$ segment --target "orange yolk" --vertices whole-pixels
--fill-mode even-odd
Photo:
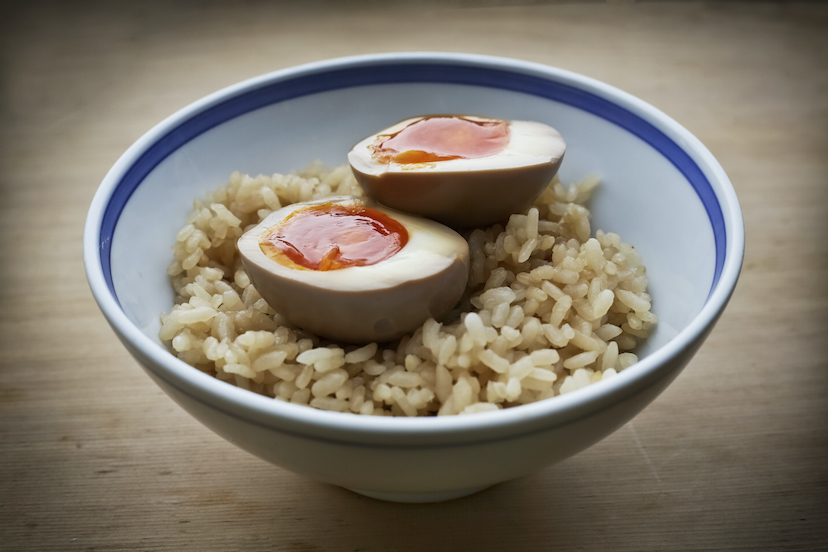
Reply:
[[[302,208],[295,211],[260,237],[259,244],[263,252],[271,259],[283,265],[295,268],[324,271],[356,266],[369,266],[389,258],[398,252],[408,241],[408,232],[402,224],[378,210],[362,206],[327,203],[322,205]]]
[[[433,116],[416,121],[395,134],[382,136],[374,146],[374,156],[385,163],[391,161],[403,164],[414,163],[424,163],[456,159],[469,159],[487,157],[501,152],[508,144],[510,139],[508,123],[498,120],[476,121],[454,116]]]

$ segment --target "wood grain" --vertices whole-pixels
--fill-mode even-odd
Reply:
[[[0,550],[361,550],[818,550],[828,548],[828,315],[828,9],[823,3],[593,3],[482,1],[381,3],[199,1],[153,2],[34,2],[2,5],[0,34],[2,78],[0,124],[0,500]],[[402,505],[379,502],[299,477],[247,455],[200,426],[157,389],[124,350],[100,314],[87,288],[80,254],[84,217],[97,185],[120,154],[153,125],[194,100],[237,81],[288,66],[337,56],[400,50],[462,51],[514,57],[558,66],[611,83],[663,109],[702,140],[725,167],[742,203],[748,243],[743,274],[731,303],[711,337],[689,367],[654,404],[612,436],[572,459],[465,499],[434,505]]]

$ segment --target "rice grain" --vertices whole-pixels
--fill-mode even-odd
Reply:
[[[404,416],[472,414],[538,401],[576,390],[615,375],[637,362],[634,346],[649,335],[657,321],[647,289],[648,281],[640,253],[616,234],[599,230],[591,237],[590,213],[585,205],[599,181],[593,178],[568,187],[555,179],[527,212],[513,215],[507,223],[472,231],[466,236],[470,247],[470,274],[468,292],[456,311],[441,322],[430,320],[397,343],[348,347],[324,341],[290,325],[261,298],[242,267],[234,243],[242,233],[282,206],[334,194],[362,196],[347,164],[330,170],[317,163],[296,174],[251,177],[233,172],[228,183],[194,202],[193,209],[174,238],[173,260],[167,270],[177,297],[170,313],[162,314],[159,336],[179,358],[226,382],[277,399],[321,409],[363,415]]]

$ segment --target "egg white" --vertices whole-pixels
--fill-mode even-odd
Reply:
[[[423,171],[428,172],[463,172],[479,170],[510,169],[543,164],[562,157],[565,151],[565,143],[559,132],[550,126],[541,123],[529,121],[507,121],[510,133],[510,142],[501,152],[487,157],[468,159],[455,159],[424,163],[378,162],[372,155],[372,146],[380,136],[394,134],[423,117],[417,117],[402,122],[367,138],[359,142],[350,152],[348,158],[352,167],[365,173],[378,174],[389,172]],[[486,120],[482,118],[466,117],[472,120]]]
[[[398,213],[359,198],[335,197],[289,206],[275,212],[240,238],[238,245],[244,267],[260,295],[288,321],[317,335],[341,342],[362,343],[393,340],[413,331],[429,318],[442,319],[459,301],[466,288],[469,271],[469,254],[467,242],[454,231],[433,221]],[[394,255],[373,265],[320,271],[285,266],[271,259],[260,248],[259,237],[297,209],[329,202],[373,207],[403,224],[409,234],[408,243]]]
[[[404,282],[420,279],[442,271],[459,259],[468,258],[468,245],[464,238],[449,228],[429,220],[392,211],[365,200],[344,196],[337,196],[288,206],[272,213],[253,229],[244,234],[238,242],[239,250],[251,261],[265,268],[280,277],[329,290],[346,291],[365,291],[371,289],[385,289],[397,286]],[[261,249],[259,242],[260,236],[296,210],[308,206],[330,203],[357,204],[392,213],[393,218],[402,224],[408,232],[408,241],[403,248],[389,258],[369,266],[354,266],[335,270],[321,271],[288,267],[269,258]]]

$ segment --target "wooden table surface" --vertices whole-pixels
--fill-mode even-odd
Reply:
[[[823,3],[586,3],[511,1],[304,3],[193,0],[188,2],[22,2],[0,8],[1,103],[0,127],[0,550],[194,550],[377,551],[400,550],[828,550],[828,291],[828,6]],[[338,56],[391,51],[458,51],[514,57],[561,67],[608,82],[661,108],[701,139],[719,160],[733,182],[743,208],[748,243],[743,273],[732,301],[709,340],[678,380],[638,417],[592,449],[542,471],[464,499],[432,505],[401,505],[373,500],[281,470],[235,448],[194,421],[155,386],[123,348],[99,312],[86,284],[81,255],[82,230],[88,204],[105,173],[127,147],[163,118],[204,95],[244,79],[289,66]]]

